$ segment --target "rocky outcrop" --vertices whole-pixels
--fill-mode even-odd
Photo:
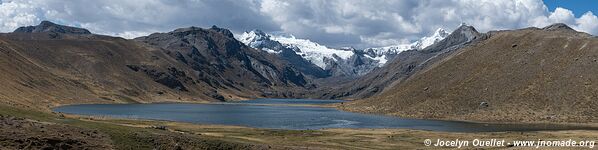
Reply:
[[[437,43],[423,49],[422,51],[428,53],[433,53],[443,51],[449,51],[460,48],[472,42],[478,41],[483,39],[485,35],[481,33],[480,33],[472,26],[470,26],[463,24],[444,39]]]
[[[560,30],[575,31],[575,30],[563,23],[554,23],[556,24],[552,24],[541,29],[544,30],[551,31]]]
[[[168,71],[161,71],[156,67],[144,65],[127,65],[127,67],[136,72],[141,72],[145,73],[148,77],[152,78],[154,81],[172,89],[182,91],[188,91],[188,89],[184,86],[182,82],[192,82],[193,79],[186,76],[185,72],[177,70],[176,68],[172,67],[168,68]]]
[[[346,59],[342,59],[337,57],[334,59],[327,59],[327,63],[330,67],[328,70],[332,77],[346,76],[347,77],[354,78],[362,76],[377,68],[381,66],[379,61],[367,56],[362,51],[353,49],[355,54],[350,57]]]

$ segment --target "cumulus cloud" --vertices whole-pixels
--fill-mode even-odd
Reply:
[[[43,0],[9,0],[0,2],[0,31],[5,32],[9,32],[20,26],[30,25],[34,25],[38,23],[42,20],[48,20],[63,24],[72,25],[87,28],[96,33],[132,37],[147,34],[153,32],[166,32],[177,28],[193,26],[208,27],[216,25],[234,30],[240,30],[256,28],[262,28],[266,30],[279,30],[279,27],[271,21],[272,19],[261,14],[257,9],[256,3],[251,1],[233,0],[128,0],[111,0],[93,1],[81,0],[65,1]]]
[[[549,25],[553,23],[563,23],[567,24],[576,30],[586,32],[594,35],[598,34],[598,17],[593,14],[592,12],[588,12],[578,18],[575,17],[572,11],[561,7],[557,7],[554,12],[550,12],[548,16],[537,16],[530,24],[533,26],[540,27]]]
[[[572,11],[562,8],[558,8],[551,13],[541,0],[519,0],[507,1],[485,0],[448,0],[444,1],[434,0],[403,0],[399,1],[387,0],[372,1],[368,0],[326,0],[322,1],[304,0],[281,1],[273,0],[263,0],[260,6],[260,12],[269,16],[285,31],[302,38],[308,38],[334,46],[355,46],[359,47],[378,46],[383,46],[407,42],[432,34],[437,28],[453,29],[462,23],[472,25],[480,31],[485,32],[491,30],[496,30],[522,28],[531,26],[540,27],[559,22],[566,23],[578,30],[596,34],[596,16],[589,12],[579,18],[575,18]]]
[[[32,24],[39,22],[38,16],[43,15],[44,9],[34,7],[32,3],[22,2],[1,1],[0,4],[0,30],[3,31],[13,30],[23,25],[27,25]]]
[[[575,29],[593,34],[598,34],[598,18],[590,11],[577,18],[569,9],[557,8],[550,12],[541,0],[517,0],[507,1],[485,0],[320,0],[131,0],[124,1],[120,0],[85,1],[81,0],[64,1],[42,0],[0,0],[0,31],[9,32],[20,26],[37,24],[42,20],[49,20],[59,23],[87,28],[95,33],[106,34],[130,38],[145,35],[154,32],[167,32],[176,28],[192,26],[208,27],[212,25],[228,28],[237,33],[258,28],[267,32],[286,32],[301,38],[307,38],[329,46],[354,46],[360,48],[376,46],[384,46],[409,42],[432,33],[438,28],[454,29],[461,23],[472,25],[480,31],[521,28],[530,26],[541,27],[554,23],[563,22]]]
[[[598,17],[596,16],[591,12],[587,12],[578,19],[575,20],[576,25],[577,24],[576,28],[579,30],[584,31],[586,31],[595,35],[598,34]]]

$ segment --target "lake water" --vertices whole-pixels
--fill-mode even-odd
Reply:
[[[316,100],[294,99],[260,99],[248,101],[222,104],[95,104],[73,105],[58,107],[53,111],[71,114],[125,118],[164,120],[208,124],[215,124],[245,126],[260,128],[285,129],[312,129],[335,128],[401,128],[427,130],[442,131],[469,132],[504,131],[524,131],[572,129],[568,127],[550,125],[515,125],[485,124],[464,122],[412,119],[407,119],[396,117],[378,115],[355,113],[342,111],[332,108],[315,107],[293,106],[279,106],[255,105],[258,104],[326,104],[344,102],[341,100]]]

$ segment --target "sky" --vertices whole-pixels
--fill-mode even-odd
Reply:
[[[585,13],[589,11],[593,12],[594,13],[598,13],[598,0],[544,0],[545,5],[547,6],[550,11],[554,11],[557,7],[560,7],[568,9],[572,11],[576,17],[579,17]]]
[[[455,29],[462,23],[474,26],[478,31],[485,32],[492,30],[514,29],[529,27],[542,27],[559,22],[567,24],[576,30],[598,35],[598,17],[593,13],[598,11],[598,0],[399,0],[92,0],[0,0],[0,32],[10,32],[21,26],[35,25],[45,19],[60,24],[86,28],[94,33],[131,38],[147,35],[154,32],[167,32],[178,28],[194,26],[207,28],[213,25],[229,29],[236,34],[255,29],[259,29],[266,32],[279,32],[288,33],[300,38],[305,38],[330,47],[352,46],[358,48],[387,46],[412,42],[422,37],[431,35],[436,29],[441,28],[451,31]]]

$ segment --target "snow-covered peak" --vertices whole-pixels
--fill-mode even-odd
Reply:
[[[430,36],[424,37],[419,40],[412,43],[406,44],[401,44],[383,47],[373,48],[368,48],[363,51],[367,53],[373,56],[371,57],[379,57],[383,55],[392,54],[397,54],[403,51],[415,49],[420,50],[440,41],[448,36],[450,34],[441,28],[439,28]]]
[[[357,50],[351,47],[330,48],[307,39],[301,39],[286,33],[265,33],[259,30],[254,30],[247,32],[245,32],[237,37],[238,40],[247,45],[254,48],[260,49],[267,52],[281,54],[282,51],[292,51],[304,59],[324,70],[332,69],[329,65],[339,66],[339,64],[348,65],[343,68],[348,68],[351,72],[355,72],[361,68],[367,70],[371,70],[373,66],[383,66],[387,61],[392,59],[398,54],[403,51],[417,49],[415,50],[420,50],[440,41],[449,35],[445,30],[440,28],[436,30],[433,34],[427,37],[424,37],[419,40],[412,43],[395,45],[375,48],[369,48],[361,50]],[[358,59],[369,59],[368,64],[362,64],[367,67],[352,65],[360,63],[349,63],[354,61],[358,61]]]
[[[403,44],[388,46],[384,47],[368,48],[363,50],[365,53],[373,57],[378,57],[383,56],[389,54],[397,54],[403,51],[414,49],[418,46],[415,45],[418,43],[412,43],[410,44]]]
[[[263,31],[259,30],[256,30],[258,29],[247,32],[242,33],[244,34],[239,35],[238,40],[243,43],[249,46],[254,47],[254,46],[250,44],[261,44],[259,43],[255,43],[259,41],[267,40],[269,39],[269,35],[265,34]]]
[[[260,30],[251,30],[253,31],[245,32],[237,37],[238,40],[243,43],[251,47],[258,49],[260,49],[269,53],[279,53],[283,50],[284,46],[280,43],[271,39],[271,35],[267,34]]]
[[[444,30],[445,29],[440,28],[436,30],[433,35],[428,37],[424,37],[418,41],[419,43],[419,45],[417,45],[417,49],[423,49],[435,43],[440,41],[449,35],[449,33]]]
[[[419,40],[412,43],[406,44],[401,44],[383,47],[371,48],[364,49],[363,52],[370,56],[371,57],[376,60],[382,60],[378,62],[380,66],[384,65],[387,61],[386,60],[387,55],[395,55],[401,52],[409,50],[420,50],[425,48],[440,41],[448,36],[450,34],[441,28],[439,28],[430,36],[424,37]]]
[[[355,51],[356,49],[352,47],[341,47],[338,49],[342,50],[349,51]]]
[[[328,60],[347,59],[354,55],[354,52],[350,50],[335,49],[324,46],[306,39],[300,39],[290,34],[282,33],[267,34],[259,30],[253,30],[248,32],[245,32],[237,37],[239,41],[251,47],[263,50],[270,53],[278,53],[285,49],[289,49],[294,51],[298,55],[302,57],[317,66],[323,69],[327,69],[327,63],[324,61]]]
[[[325,62],[326,58],[335,60],[338,58],[343,59],[347,59],[354,55],[354,52],[350,51],[329,48],[325,46],[309,40],[305,39],[298,39],[291,35],[275,35],[270,37],[271,39],[279,42],[289,48],[294,49],[297,54],[303,57],[322,69],[326,69],[327,65]]]

